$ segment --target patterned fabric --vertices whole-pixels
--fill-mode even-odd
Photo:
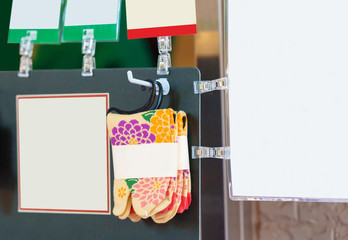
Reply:
[[[178,211],[180,213],[187,209],[190,204],[190,195],[191,189],[190,170],[177,170],[177,177],[158,177],[146,178],[114,179],[114,206],[113,213],[121,219],[130,218],[132,222],[137,222],[144,218],[151,216],[156,223],[165,223],[174,217]],[[170,109],[163,109],[130,115],[108,114],[107,121],[111,145],[115,146],[132,145],[164,143],[173,143],[177,141],[177,136],[187,136],[187,115],[182,111],[177,113]]]
[[[175,123],[176,113],[171,109],[164,109],[129,115],[123,115],[110,113],[107,118],[108,129],[110,137],[110,141],[113,146],[132,145],[159,143],[172,143],[176,141],[177,136],[177,132],[175,128]],[[131,205],[137,215],[144,218],[156,213],[169,205],[171,201],[171,197],[167,197],[168,187],[174,178],[170,177],[162,178],[148,178],[120,179],[114,180],[114,201],[115,205],[113,213],[119,217],[124,214],[127,209],[128,198],[131,198]],[[161,206],[157,211],[153,211],[159,204]]]

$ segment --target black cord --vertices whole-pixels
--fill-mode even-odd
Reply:
[[[159,95],[157,99],[157,102],[154,108],[155,110],[159,109],[163,101],[163,87],[161,83],[157,81],[155,82],[158,87],[159,91]]]
[[[115,112],[121,114],[132,114],[140,112],[148,111],[150,109],[154,102],[156,97],[156,86],[155,81],[151,80],[145,80],[152,84],[152,92],[150,98],[145,105],[137,109],[130,111],[121,110],[121,109],[114,107],[109,108],[107,111],[107,115],[112,112]],[[162,92],[163,94],[163,89]]]

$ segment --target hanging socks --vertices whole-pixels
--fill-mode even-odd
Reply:
[[[134,145],[160,143],[174,143],[176,140],[176,133],[174,124],[175,118],[175,112],[171,109],[166,109],[130,115],[109,114],[107,118],[110,140],[113,146]],[[116,191],[123,187],[120,191],[125,193],[124,197],[128,196],[130,191],[133,209],[140,218],[146,218],[155,213],[164,209],[170,204],[171,200],[166,195],[170,183],[171,177],[151,177],[149,178],[140,178],[115,180],[114,194],[115,198],[115,203],[114,214],[118,216],[123,215],[127,207],[127,201],[119,198]],[[152,211],[159,205],[157,212]]]

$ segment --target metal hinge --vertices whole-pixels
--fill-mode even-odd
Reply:
[[[228,78],[226,77],[222,78],[216,79],[215,80],[205,81],[196,81],[192,84],[194,84],[194,92],[195,94],[199,94],[208,92],[216,90],[223,90],[228,89]]]
[[[208,147],[196,146],[192,146],[192,157],[193,159],[208,158],[227,159],[231,158],[230,157],[230,148],[228,147]]]

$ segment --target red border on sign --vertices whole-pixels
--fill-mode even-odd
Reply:
[[[43,209],[21,208],[21,195],[20,172],[20,149],[19,136],[20,138],[19,129],[19,106],[18,104],[20,99],[30,99],[53,98],[72,98],[95,97],[105,97],[106,101],[106,113],[109,107],[109,103],[108,94],[75,94],[67,95],[43,95],[17,96],[16,102],[17,120],[17,148],[18,180],[18,197],[19,211],[23,211],[48,212],[71,213],[98,213],[100,214],[111,213],[110,208],[110,180],[109,182],[110,176],[110,171],[109,167],[110,163],[108,135],[107,127],[106,125],[107,159],[107,210],[83,210],[61,209]]]
[[[185,35],[190,34],[195,34],[197,33],[197,29],[196,24],[191,24],[193,25],[186,25],[174,26],[166,27],[146,28],[132,29],[128,29],[127,34],[128,32],[128,39],[149,38],[165,36]]]

